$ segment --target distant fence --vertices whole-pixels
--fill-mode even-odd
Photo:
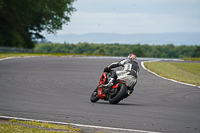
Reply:
[[[33,53],[33,50],[31,49],[18,48],[14,47],[0,47],[0,53]]]

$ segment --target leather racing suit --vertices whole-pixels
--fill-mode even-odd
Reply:
[[[136,85],[139,71],[139,67],[137,61],[133,59],[129,58],[125,59],[124,59],[118,62],[114,62],[112,63],[107,67],[108,71],[111,71],[112,68],[115,68],[121,66],[123,67],[123,70],[120,70],[112,71],[112,74],[111,79],[108,84],[110,84],[116,81],[117,80],[119,80],[119,82],[126,84],[128,88],[131,92],[130,92],[131,94],[133,90],[135,85]],[[105,72],[105,69],[104,70]]]

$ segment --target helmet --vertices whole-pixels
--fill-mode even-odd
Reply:
[[[135,54],[130,54],[126,57],[132,59],[137,60],[137,58]]]

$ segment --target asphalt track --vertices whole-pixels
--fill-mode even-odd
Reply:
[[[146,71],[140,66],[139,78],[133,94],[128,98],[116,105],[112,105],[105,101],[99,101],[96,103],[91,103],[89,99],[92,92],[98,84],[98,81],[104,67],[115,61],[120,60],[118,59],[77,58],[56,57],[36,57],[32,58],[19,58],[0,61],[0,116],[7,116],[18,117],[51,121],[67,122],[90,125],[121,128],[169,133],[182,133],[186,132],[191,133],[200,133],[200,90],[199,88],[183,85],[162,79]]]

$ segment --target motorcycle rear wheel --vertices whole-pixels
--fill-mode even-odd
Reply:
[[[98,95],[98,85],[97,87],[93,92],[90,98],[90,101],[93,102],[97,102],[99,100]]]
[[[120,87],[117,94],[115,95],[110,95],[109,99],[109,103],[112,104],[117,104],[125,97],[126,93],[128,90],[126,85],[122,83],[121,85],[120,83]]]

